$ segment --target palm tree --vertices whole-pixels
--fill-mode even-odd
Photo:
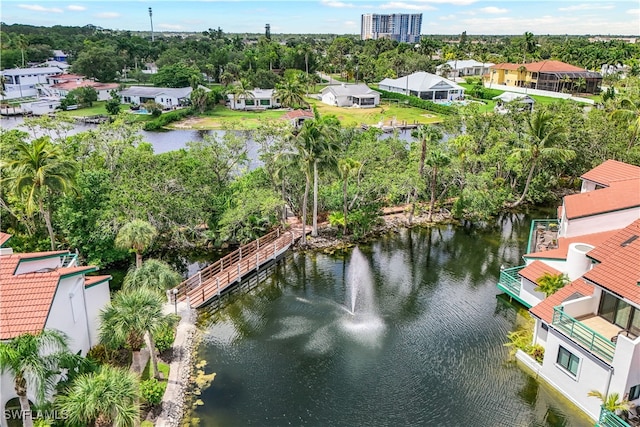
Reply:
[[[419,169],[418,171],[420,176],[423,176],[424,167],[427,149],[427,145],[430,145],[438,141],[442,138],[442,134],[437,127],[428,125],[418,127],[412,134],[413,137],[421,141],[421,149],[419,165]]]
[[[526,77],[527,67],[523,65],[522,65],[517,68],[518,76],[518,80],[521,86],[523,86],[525,85]]]
[[[55,192],[65,193],[73,189],[73,185],[76,169],[75,162],[64,157],[60,146],[52,144],[48,137],[42,137],[29,142],[18,140],[13,148],[9,158],[1,159],[0,168],[8,171],[7,176],[2,180],[10,183],[17,195],[27,195],[26,203],[27,213],[32,214],[37,208],[44,219],[51,243],[51,250],[55,250],[55,235],[51,221],[51,198]]]
[[[68,339],[63,333],[52,330],[45,330],[36,334],[27,333],[16,337],[6,342],[0,342],[0,373],[8,372],[14,376],[14,387],[20,403],[24,427],[34,427],[27,393],[28,388],[35,391],[37,401],[42,401],[48,393],[52,391],[55,384],[55,375],[58,371],[60,362],[64,355],[69,353],[68,348]]]
[[[56,407],[68,417],[68,422],[74,425],[93,425],[97,427],[109,426],[122,427],[135,426],[139,416],[139,386],[137,376],[127,370],[103,364],[97,372],[80,375],[65,392],[56,399]]]
[[[348,198],[347,200],[348,179],[351,174],[361,168],[362,164],[358,161],[352,158],[347,158],[345,159],[341,159],[338,164],[338,168],[343,181],[343,220],[344,218],[343,227],[343,235],[346,235],[347,231]]]
[[[179,284],[182,280],[181,276],[170,267],[167,263],[154,259],[149,259],[143,263],[141,267],[130,268],[124,279],[123,288],[124,290],[140,288],[146,288],[162,294],[168,289],[172,288]]]
[[[629,128],[631,132],[628,148],[629,150],[637,140],[640,135],[640,100],[633,100],[630,98],[624,98],[620,100],[618,108],[610,113],[610,117],[618,123],[629,124]]]
[[[234,108],[235,108],[237,103],[239,99],[253,99],[254,97],[252,90],[250,88],[250,84],[244,79],[242,79],[232,87],[231,93],[233,94]]]
[[[592,390],[588,392],[588,397],[595,397],[601,400],[603,407],[609,411],[614,413],[618,411],[628,411],[631,407],[630,402],[626,399],[620,400],[619,394],[614,392],[606,395],[597,390]]]
[[[558,290],[565,286],[569,281],[567,276],[563,274],[559,274],[555,275],[546,272],[536,280],[538,285],[534,290],[538,292],[542,292],[548,297],[553,294]]]
[[[547,159],[560,160],[566,161],[575,157],[575,153],[572,149],[567,149],[556,147],[562,139],[564,131],[560,124],[556,123],[552,114],[542,109],[530,114],[526,123],[527,127],[527,134],[522,142],[522,147],[516,148],[512,151],[511,156],[513,160],[524,161],[528,160],[530,163],[529,171],[523,192],[519,199],[510,205],[510,207],[516,207],[523,203],[525,199],[536,168],[540,162]]]
[[[23,34],[19,34],[14,40],[15,44],[18,49],[20,49],[22,58],[22,66],[24,69],[25,65],[25,50],[29,47],[29,43],[25,35]]]
[[[115,245],[120,248],[125,249],[132,249],[136,255],[136,267],[139,268],[142,266],[142,255],[144,252],[151,244],[157,235],[157,229],[151,224],[142,220],[137,219],[125,224],[119,231],[115,240]]]
[[[307,105],[304,99],[304,88],[295,77],[288,79],[281,83],[276,85],[276,89],[275,94],[279,100],[282,107],[292,108]]]
[[[521,41],[521,47],[523,51],[523,63],[526,63],[526,58],[527,54],[534,52],[537,46],[534,36],[531,32],[525,32]]]
[[[171,317],[162,313],[163,299],[157,292],[145,288],[139,288],[117,292],[110,305],[101,311],[100,341],[111,347],[119,347],[125,343],[129,345],[133,353],[132,369],[136,372],[141,372],[140,359],[140,352],[146,335],[147,343],[152,362],[154,377],[158,378],[157,357],[153,335],[163,329],[170,326],[172,322]]]
[[[450,158],[440,149],[436,148],[430,152],[426,159],[426,163],[432,168],[431,185],[431,195],[429,213],[427,220],[430,221],[432,220],[432,215],[434,208],[436,197],[435,193],[436,189],[438,169],[445,167],[450,163]]]

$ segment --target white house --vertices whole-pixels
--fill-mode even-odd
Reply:
[[[380,93],[371,89],[365,84],[341,84],[339,85],[331,85],[324,87],[321,91],[321,99],[323,103],[334,106],[345,107],[349,107],[372,108],[378,105],[380,101]]]
[[[640,167],[609,160],[582,175],[582,192],[564,197],[555,220],[536,220],[532,222],[527,254],[523,256],[526,265],[501,270],[498,288],[527,306],[535,320],[533,343],[545,348],[543,363],[538,363],[525,353],[519,352],[517,357],[594,419],[601,417],[600,400],[586,395],[592,390],[597,390],[606,395],[615,392],[640,406],[640,275]],[[544,273],[565,274],[571,282],[549,297],[535,290]]]
[[[0,232],[0,311],[1,315],[0,340],[5,341],[25,333],[38,333],[45,329],[61,331],[69,337],[70,348],[72,352],[86,355],[88,350],[98,342],[99,311],[110,302],[109,287],[110,276],[90,276],[86,274],[97,271],[96,267],[78,265],[76,256],[68,251],[15,254],[10,248],[5,247],[9,235]],[[0,388],[0,404],[4,412],[8,401],[16,397],[13,379],[8,372],[1,375]],[[28,390],[28,398],[35,403],[34,390]],[[0,426],[7,427],[6,417],[0,417]]]
[[[153,101],[167,108],[180,106],[188,104],[192,89],[191,87],[175,88],[149,87],[143,86],[131,86],[120,92],[121,102],[127,104],[139,105],[149,101]]]
[[[63,70],[57,67],[35,67],[33,68],[21,68],[7,69],[0,71],[0,73],[5,80],[5,92],[4,99],[12,99],[37,96],[37,86],[47,84],[47,78],[56,75],[62,74]]]
[[[276,108],[280,107],[280,101],[275,90],[273,89],[261,89],[255,88],[247,96],[230,94],[227,95],[229,109],[238,110],[260,110],[268,108]]]
[[[436,72],[437,74],[447,78],[465,77],[476,76],[482,76],[489,73],[489,67],[496,64],[490,63],[484,63],[473,60],[451,60],[436,67]],[[448,68],[449,72],[445,75],[443,75],[443,68]]]
[[[59,98],[48,98],[39,98],[37,101],[25,103],[21,103],[20,106],[23,112],[28,114],[32,114],[37,116],[51,114],[55,112],[56,108],[62,105]]]
[[[386,91],[395,92],[418,97],[430,101],[445,101],[463,98],[465,89],[454,82],[443,77],[425,72],[417,72],[406,76],[395,79],[386,78],[379,83],[379,88]]]

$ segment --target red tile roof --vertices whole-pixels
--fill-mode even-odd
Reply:
[[[523,255],[526,258],[535,258],[558,259],[566,259],[568,251],[569,245],[573,243],[585,243],[596,247],[617,233],[620,230],[612,230],[603,232],[595,233],[567,238],[562,237],[558,238],[558,248],[545,251],[531,253]]]
[[[4,245],[11,237],[11,235],[3,232],[0,232],[0,247]]]
[[[562,274],[561,272],[539,260],[536,260],[521,270],[519,271],[519,275],[532,282],[538,284],[537,280],[546,273],[553,275],[558,275]]]
[[[94,270],[96,268],[91,266],[58,268],[47,272],[35,272],[13,275],[21,260],[68,254],[68,251],[57,251],[25,254],[13,254],[0,257],[0,340],[9,339],[24,333],[37,333],[44,328],[57,287],[61,278]]]
[[[298,110],[293,110],[286,113],[282,116],[283,119],[287,119],[289,120],[297,118],[314,118],[315,116],[313,112],[312,111],[304,110],[296,109]]]
[[[640,207],[640,179],[634,179],[622,181],[611,181],[609,187],[588,192],[570,195],[564,197],[564,210],[568,219],[572,219],[637,207]]]
[[[91,287],[91,286],[104,281],[113,279],[112,278],[112,276],[108,275],[101,275],[97,276],[85,276],[85,287]]]
[[[56,76],[52,76],[52,79],[59,80],[64,80],[79,79],[83,79],[87,78],[83,75],[67,73],[63,74],[57,75]]]
[[[103,90],[111,90],[116,89],[120,86],[116,83],[102,83],[96,82],[89,80],[85,80],[79,82],[71,81],[59,83],[53,85],[50,87],[54,89],[71,90],[82,87],[93,87],[96,91]]]
[[[581,278],[579,278],[568,284],[530,309],[530,313],[539,318],[548,324],[552,323],[553,317],[553,308],[560,305],[572,295],[577,294],[580,296],[588,296],[593,294],[593,286],[587,283]]]
[[[589,252],[588,256],[600,262],[582,277],[636,304],[640,305],[640,218],[617,233],[601,245]]]
[[[608,187],[612,182],[628,180],[640,180],[640,167],[615,160],[608,160],[587,172],[581,176],[582,179],[594,182],[600,185]]]
[[[502,63],[491,66],[490,69],[498,69],[515,70],[524,65],[528,72],[575,72],[586,71],[585,69],[559,61],[551,60],[546,60],[544,61],[523,64],[513,63]]]

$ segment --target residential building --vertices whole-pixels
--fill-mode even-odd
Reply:
[[[242,95],[228,94],[227,97],[228,101],[227,105],[234,110],[263,110],[269,108],[276,108],[280,107],[280,101],[277,97],[277,92],[273,89],[260,89],[256,88],[249,92],[248,95]]]
[[[141,86],[131,86],[120,92],[121,102],[126,104],[139,105],[149,101],[153,101],[161,105],[165,108],[171,108],[186,105],[190,102],[190,96],[192,91],[192,87],[174,88],[151,87]]]
[[[21,68],[7,69],[0,71],[0,73],[5,80],[5,92],[4,99],[12,99],[37,96],[37,86],[42,85],[47,83],[47,78],[56,75],[63,74],[63,69],[56,67],[35,67],[31,68]]]
[[[439,101],[447,101],[460,99],[464,97],[464,88],[458,85],[454,82],[443,77],[425,72],[417,72],[400,78],[394,79],[387,78],[378,83],[379,89],[387,91],[401,93],[407,95],[416,96],[422,99],[436,102]]]
[[[380,101],[380,93],[371,89],[365,84],[341,84],[339,85],[331,85],[324,87],[321,91],[321,99],[323,103],[334,106],[343,107],[348,107],[371,108],[376,107]]]
[[[549,383],[594,419],[602,417],[613,419],[617,416],[601,409],[599,400],[587,395],[594,389],[605,395],[616,392],[636,405],[640,404],[640,167],[609,160],[582,175],[582,192],[564,197],[562,206],[558,208],[556,220],[533,220],[524,265],[501,270],[498,288],[527,307],[535,320],[533,344],[544,347],[543,363],[538,363],[525,353],[519,352],[517,357],[538,376]],[[544,273],[566,275],[570,283],[548,297],[536,290]]]
[[[451,60],[436,67],[436,72],[437,74],[450,79],[454,79],[458,77],[467,77],[476,76],[480,77],[489,73],[489,68],[495,64],[491,63],[484,63],[473,60]],[[443,74],[444,70],[448,70],[444,76]]]
[[[502,85],[558,92],[570,92],[599,93],[602,80],[601,73],[586,70],[576,66],[553,60],[543,61],[523,64],[511,63],[502,63],[491,66],[489,75],[487,79],[488,85]]]
[[[91,79],[86,79],[84,75],[70,74],[60,74],[62,75],[51,76],[47,78],[48,85],[39,85],[37,88],[40,94],[44,96],[56,96],[62,98],[66,97],[72,90],[84,87],[90,87],[97,91],[98,101],[104,101],[111,98],[111,91],[119,89],[119,83],[103,83],[97,82]]]
[[[61,50],[54,50],[53,53],[53,60],[66,63],[68,59],[68,55],[64,52]]]
[[[26,333],[38,333],[46,329],[60,331],[68,336],[71,351],[85,355],[91,347],[98,343],[99,313],[110,301],[109,288],[110,275],[92,276],[88,274],[97,271],[96,267],[78,265],[77,256],[69,251],[58,251],[16,254],[7,245],[7,240],[11,237],[5,233],[0,233],[0,340],[5,341]],[[8,402],[16,397],[13,379],[9,373],[2,373],[0,384],[0,406],[4,410]],[[35,402],[34,390],[27,390],[30,401]],[[7,427],[7,421],[5,417],[0,417],[0,426]]]
[[[361,39],[364,40],[372,39],[387,38],[400,42],[411,43],[418,43],[420,40],[422,18],[422,14],[363,14],[361,17]]]
[[[282,119],[287,120],[294,128],[299,129],[303,125],[304,121],[316,118],[313,112],[314,111],[297,109],[289,111],[282,116]]]
[[[44,115],[53,114],[57,108],[61,106],[60,98],[56,97],[45,97],[37,99],[37,101],[22,103],[21,102],[20,107],[25,114],[32,114],[37,116]]]

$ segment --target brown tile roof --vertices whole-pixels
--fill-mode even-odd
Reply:
[[[523,64],[511,63],[502,63],[489,67],[491,69],[498,69],[515,70],[524,65],[528,72],[575,72],[586,71],[585,69],[559,61],[551,60],[542,61]]]
[[[1,232],[0,233],[0,247],[4,245],[11,237],[11,235],[7,233]]]
[[[593,286],[587,283],[581,278],[579,278],[568,284],[530,309],[530,313],[539,318],[548,324],[552,323],[553,317],[553,308],[558,306],[574,294],[578,294],[580,296],[588,296],[593,294]]]
[[[102,282],[106,280],[111,280],[113,276],[107,275],[101,275],[97,276],[85,276],[85,287],[90,287],[95,284]]]
[[[297,110],[293,110],[286,113],[282,116],[283,119],[287,119],[289,120],[297,118],[314,118],[315,116],[313,112],[312,111],[296,109]]]
[[[68,254],[68,251],[58,251],[26,254],[13,254],[0,257],[0,340],[10,339],[24,333],[37,333],[44,328],[57,287],[61,278],[94,270],[92,266],[59,268],[48,272],[36,272],[14,275],[15,271],[21,260],[56,255]]]
[[[558,238],[558,248],[554,249],[526,254],[523,256],[526,258],[535,258],[558,259],[566,259],[568,251],[569,245],[573,243],[585,243],[596,247],[617,233],[620,230],[612,230],[608,231],[577,236],[566,238],[562,237]]]
[[[111,90],[119,88],[119,84],[115,83],[102,83],[96,82],[89,80],[85,80],[80,82],[71,81],[59,83],[52,85],[51,88],[58,89],[67,90],[71,90],[82,87],[93,87],[96,91],[103,90]]]
[[[582,277],[588,280],[636,304],[640,306],[640,218],[617,233],[601,245],[589,252],[588,256],[600,262]]]
[[[603,186],[608,186],[613,182],[633,179],[640,180],[640,167],[615,160],[608,160],[592,169],[581,176],[582,179],[594,182]]]
[[[557,275],[562,274],[561,272],[539,260],[536,260],[521,270],[519,271],[519,275],[532,282],[537,284],[538,279],[546,273],[553,275]]]
[[[52,77],[52,79],[58,80],[62,80],[81,79],[85,79],[85,77],[86,76],[77,74],[66,73],[64,74],[60,74]]]
[[[570,195],[564,197],[564,210],[568,219],[572,219],[637,207],[640,207],[640,178],[635,180],[617,181],[610,182],[609,187],[588,192]]]

